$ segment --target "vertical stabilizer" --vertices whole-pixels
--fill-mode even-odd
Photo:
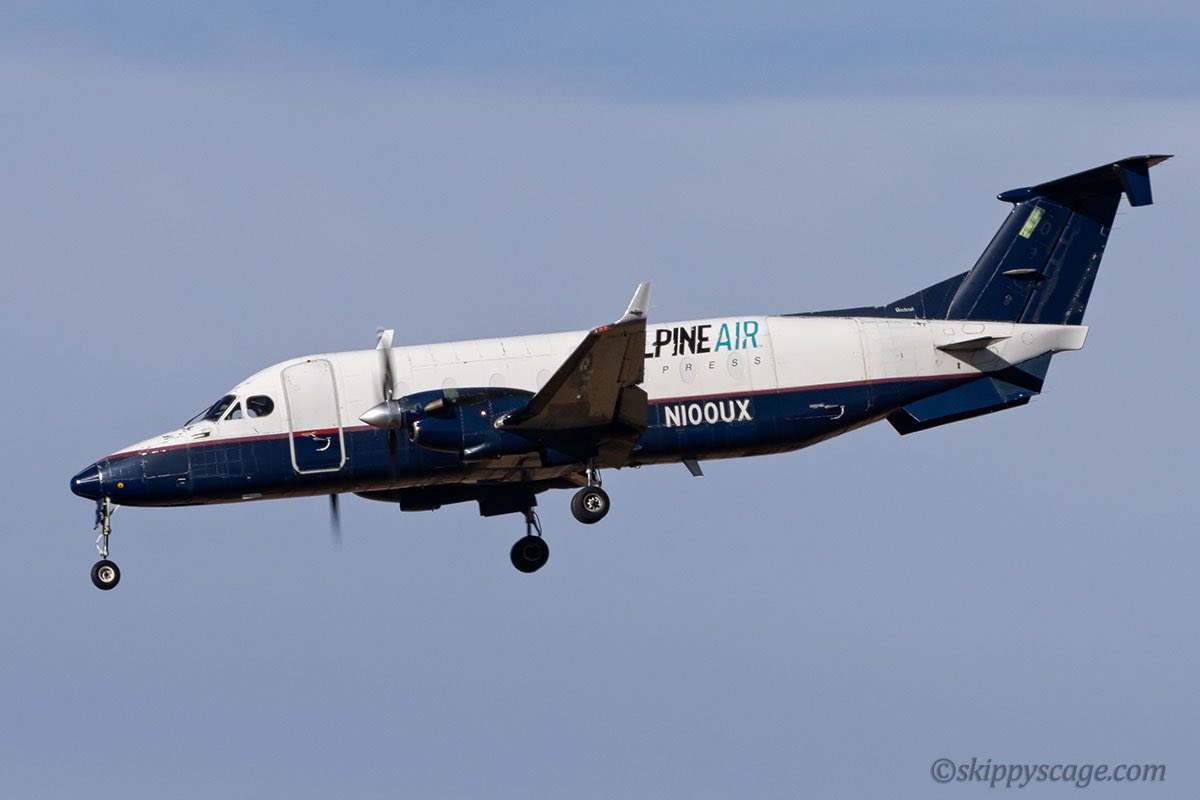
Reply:
[[[951,319],[1011,321],[1051,324],[1080,324],[1082,319],[1120,199],[1124,195],[1133,207],[1152,204],[1149,168],[1171,156],[1135,156],[1046,183],[1002,193],[997,198],[1013,204],[1013,209],[979,259],[959,285],[944,316]]]

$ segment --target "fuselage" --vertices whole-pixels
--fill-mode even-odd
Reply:
[[[644,389],[650,402],[645,433],[626,459],[616,467],[765,454],[800,448],[886,417],[892,411],[961,383],[1052,352],[1081,348],[1086,327],[967,321],[829,317],[749,316],[649,325],[646,333]],[[187,505],[345,492],[373,492],[445,484],[557,481],[580,471],[578,463],[558,463],[542,454],[480,459],[419,446],[403,433],[364,425],[358,418],[379,402],[383,373],[376,349],[309,356],[277,363],[237,384],[202,419],[114,452],[76,475],[71,488],[78,494],[126,505]],[[537,392],[586,335],[576,332],[397,347],[390,350],[395,396],[486,387]],[[478,412],[485,417],[500,410],[485,406]]]

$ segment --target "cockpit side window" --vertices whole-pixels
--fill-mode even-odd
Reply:
[[[245,402],[247,416],[252,418],[265,417],[271,414],[274,409],[274,403],[269,396],[262,395],[258,395],[247,398]]]
[[[226,415],[225,420],[236,420],[242,418],[242,407],[240,403],[236,403],[230,412]]]

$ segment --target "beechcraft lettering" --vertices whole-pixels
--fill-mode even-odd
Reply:
[[[664,407],[664,427],[682,427],[723,422],[727,423],[751,421],[753,417],[750,407],[750,399],[729,399],[716,401],[679,403]]]
[[[714,324],[702,324],[687,326],[664,327],[653,330],[653,339],[650,343],[651,349],[645,354],[645,358],[657,358],[665,355],[676,356],[758,348],[759,323],[753,319],[720,324],[714,337],[713,332]]]

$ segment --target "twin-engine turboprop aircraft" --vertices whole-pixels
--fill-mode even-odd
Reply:
[[[121,574],[107,554],[115,506],[175,506],[318,495],[330,495],[336,531],[338,494],[350,492],[414,511],[474,500],[483,516],[523,513],[527,532],[511,549],[512,564],[523,573],[541,569],[550,555],[534,510],[539,492],[572,487],[571,512],[581,523],[597,523],[609,511],[609,498],[601,487],[601,469],[681,462],[697,477],[701,460],[793,451],[884,418],[904,434],[1025,404],[1041,390],[1053,353],[1082,348],[1088,328],[1080,325],[1121,196],[1134,207],[1152,203],[1148,169],[1170,156],[1139,156],[998,196],[1013,207],[974,268],[885,306],[774,316],[740,316],[647,326],[651,285],[642,283],[618,321],[589,331],[398,347],[384,330],[374,350],[315,355],[284,361],[247,378],[182,427],[125,448],[83,469],[70,481],[73,493],[96,501],[99,560],[91,571],[98,589],[116,587]]]

